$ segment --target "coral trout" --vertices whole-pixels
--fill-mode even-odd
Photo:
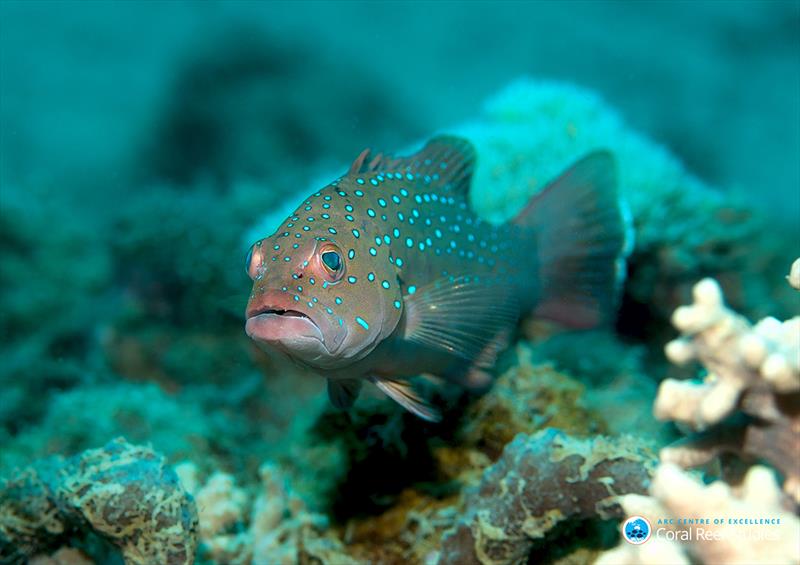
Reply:
[[[601,151],[585,156],[533,198],[511,222],[496,226],[481,219],[469,208],[468,196],[476,155],[469,141],[444,135],[429,141],[417,154],[402,158],[362,152],[346,174],[307,198],[272,236],[257,241],[248,252],[247,271],[254,282],[246,312],[246,333],[259,344],[277,349],[327,378],[330,401],[339,408],[351,407],[366,379],[411,412],[431,421],[439,420],[439,412],[414,391],[407,379],[420,374],[435,375],[474,389],[483,389],[492,381],[487,371],[512,337],[518,318],[531,314],[575,328],[589,328],[612,319],[624,267],[627,229],[616,189],[616,168],[611,154]]]

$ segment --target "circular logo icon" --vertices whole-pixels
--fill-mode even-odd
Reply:
[[[649,540],[652,530],[651,526],[648,520],[641,516],[631,516],[622,524],[622,532],[625,540],[634,545],[639,545],[644,543]]]

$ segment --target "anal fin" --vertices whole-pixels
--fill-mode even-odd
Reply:
[[[508,347],[512,332],[512,328],[508,327],[499,331],[492,340],[487,343],[467,373],[463,386],[476,393],[482,393],[489,389],[492,383],[492,376],[487,370],[494,366],[499,355],[503,351]]]
[[[371,381],[383,392],[404,408],[419,417],[431,422],[439,422],[442,418],[438,410],[425,401],[412,387],[408,382],[382,377],[371,377]]]
[[[337,409],[349,409],[353,405],[361,390],[362,382],[356,379],[340,380],[334,380],[328,379],[328,394],[331,402]]]

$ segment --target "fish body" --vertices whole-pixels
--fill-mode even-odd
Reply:
[[[585,157],[540,193],[513,221],[498,226],[481,219],[469,208],[468,193],[475,161],[474,148],[464,139],[442,136],[432,139],[420,152],[402,159],[362,152],[345,175],[308,197],[274,234],[255,243],[248,254],[247,270],[254,283],[247,308],[246,332],[258,343],[278,350],[327,377],[330,399],[342,409],[352,405],[364,380],[370,380],[396,401],[419,416],[435,421],[439,415],[408,385],[408,378],[421,374],[433,374],[478,390],[491,382],[487,370],[508,342],[520,317],[532,312],[577,328],[593,327],[611,318],[624,267],[626,228],[616,191],[615,165],[609,153],[597,152]]]

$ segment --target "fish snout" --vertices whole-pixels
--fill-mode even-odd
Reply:
[[[279,350],[304,363],[314,364],[330,357],[331,353],[326,343],[324,329],[328,324],[300,301],[295,301],[292,295],[279,291],[266,291],[252,295],[246,309],[246,320],[245,330],[248,336],[256,342]]]

